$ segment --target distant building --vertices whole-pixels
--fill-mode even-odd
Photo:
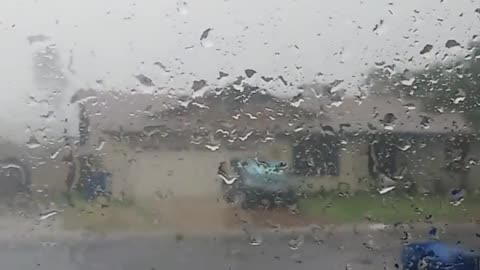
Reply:
[[[88,120],[88,138],[79,153],[99,155],[102,161],[102,166],[113,174],[113,194],[139,201],[149,202],[158,197],[194,197],[220,199],[220,187],[216,175],[219,163],[233,158],[254,157],[286,161],[297,176],[302,179],[302,189],[313,193],[321,190],[344,189],[351,191],[368,189],[381,175],[414,186],[421,191],[444,189],[454,186],[459,181],[450,181],[452,173],[466,179],[463,183],[470,183],[468,174],[460,170],[450,170],[448,166],[449,145],[460,145],[450,142],[461,135],[468,139],[472,131],[460,114],[435,114],[422,112],[419,102],[401,101],[392,97],[368,97],[360,101],[353,98],[346,98],[329,104],[319,99],[317,107],[310,99],[307,107],[302,105],[301,96],[292,101],[280,100],[263,93],[260,89],[248,88],[242,92],[237,90],[219,91],[198,99],[186,99],[152,95],[111,92],[93,92],[81,102],[84,112],[83,117]],[[460,153],[463,164],[471,153],[464,147],[468,153]],[[476,145],[473,141],[469,141],[471,150]]]

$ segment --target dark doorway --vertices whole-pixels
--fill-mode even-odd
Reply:
[[[398,148],[396,145],[398,140],[397,137],[390,134],[376,134],[370,138],[368,153],[369,161],[368,160],[369,171],[370,175],[376,177],[380,174],[383,174],[391,178],[396,174],[397,170],[397,162]]]

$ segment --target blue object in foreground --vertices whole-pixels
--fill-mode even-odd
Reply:
[[[404,247],[402,251],[401,258],[404,270],[480,270],[479,264],[480,254],[473,251],[467,250],[458,246],[446,244],[439,241],[427,241],[423,242],[419,242],[410,244]]]
[[[107,186],[107,180],[108,178],[111,174],[108,172],[98,171],[96,171],[90,174],[88,178],[86,184],[85,191],[87,199],[91,199],[90,200],[94,199],[99,195],[108,195]]]

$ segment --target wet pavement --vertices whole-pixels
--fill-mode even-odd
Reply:
[[[280,232],[256,230],[252,228],[248,233],[193,235],[178,233],[118,233],[105,235],[89,233],[74,234],[70,233],[63,234],[59,233],[35,237],[0,239],[0,259],[3,269],[26,269],[65,270],[70,269],[109,270],[196,269],[321,269],[395,269],[402,244],[419,239],[425,239],[426,232],[410,231],[406,240],[402,231],[375,231],[367,232],[318,230],[301,232]],[[440,235],[443,240],[453,243],[460,241],[472,248],[480,248],[480,242],[475,236],[475,228],[467,229],[452,229]]]

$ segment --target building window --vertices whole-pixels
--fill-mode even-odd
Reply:
[[[456,172],[460,172],[466,170],[466,158],[470,149],[468,138],[466,136],[458,135],[450,138],[446,140],[445,145],[445,156],[446,168],[451,171]]]
[[[293,147],[293,169],[296,174],[304,176],[323,176],[327,175],[334,176],[338,176],[339,174],[338,140],[335,136],[321,135],[311,135],[311,134],[306,137],[300,139]]]

